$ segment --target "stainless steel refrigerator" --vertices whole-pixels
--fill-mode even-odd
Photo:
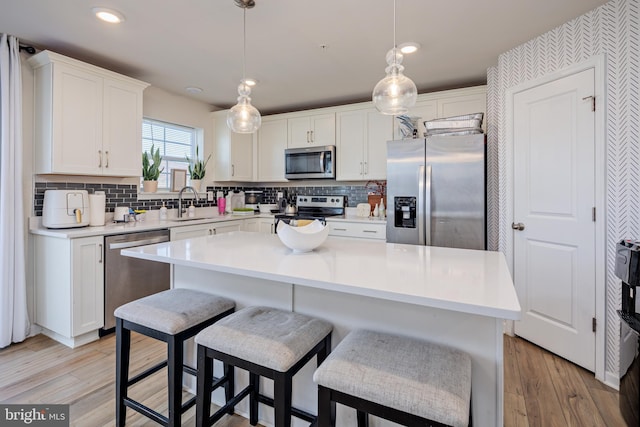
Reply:
[[[457,136],[430,136],[426,138],[387,142],[387,242],[472,249],[486,249],[485,135],[480,134]]]

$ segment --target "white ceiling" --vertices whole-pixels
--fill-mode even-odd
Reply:
[[[171,92],[191,97],[220,108],[228,108],[235,103],[237,85],[242,77],[242,10],[230,0],[1,0],[0,31],[17,36],[23,41],[140,79]],[[260,83],[252,92],[252,102],[263,114],[367,100],[377,81],[384,77],[385,55],[393,43],[393,0],[256,0],[256,7],[247,11],[247,77],[257,78]],[[602,0],[397,0],[397,44],[412,40],[423,45],[417,53],[405,56],[405,74],[414,80],[420,92],[486,83],[486,68],[497,64],[498,55],[606,2]],[[95,6],[113,8],[124,14],[127,21],[115,26],[98,21],[90,11]],[[204,89],[202,94],[190,95],[183,90],[189,85]]]

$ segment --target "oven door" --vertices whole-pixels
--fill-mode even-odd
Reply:
[[[335,146],[323,146],[321,147],[316,147],[289,149],[285,149],[285,178],[290,179],[319,179],[335,178]]]

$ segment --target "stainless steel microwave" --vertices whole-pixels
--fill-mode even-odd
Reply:
[[[335,146],[317,146],[311,147],[285,149],[285,178],[290,179],[328,179],[335,178]]]

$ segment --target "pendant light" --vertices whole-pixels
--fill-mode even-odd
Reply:
[[[233,132],[240,133],[254,133],[261,126],[261,117],[259,112],[255,107],[251,105],[251,99],[249,96],[251,92],[251,88],[246,82],[245,74],[246,56],[246,9],[254,7],[256,3],[252,0],[234,0],[235,4],[239,7],[243,9],[243,77],[238,87],[238,103],[230,109],[227,115],[227,125]]]
[[[401,65],[403,58],[402,52],[397,48],[396,41],[396,0],[394,0],[393,23],[393,48],[387,52],[386,59],[388,65],[385,70],[387,76],[378,82],[373,91],[372,100],[375,106],[382,114],[391,115],[400,115],[405,113],[415,104],[417,97],[417,89],[413,81],[407,77],[403,75],[404,66]]]

